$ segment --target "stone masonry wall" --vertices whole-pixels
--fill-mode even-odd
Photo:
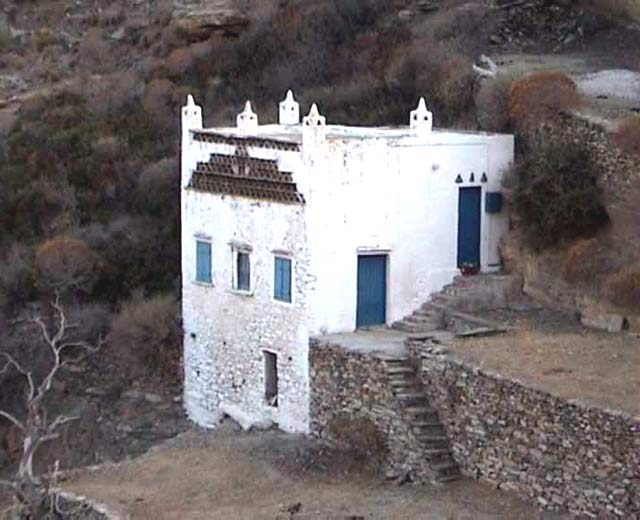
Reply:
[[[455,458],[465,475],[491,482],[500,488],[511,490],[536,500],[539,505],[548,509],[567,509],[575,514],[590,518],[615,518],[640,519],[640,418],[559,399],[549,394],[470,366],[451,358],[432,345],[415,342],[410,346],[413,354],[420,353],[422,381],[446,428]]]
[[[383,360],[375,356],[345,350],[344,348],[312,339],[310,346],[311,433],[319,437],[339,444],[343,439],[333,431],[338,421],[348,418],[355,425],[364,420],[374,425],[384,445],[384,451],[381,455],[384,470],[388,477],[403,477],[407,475],[414,480],[431,480],[432,475],[419,444],[409,425],[404,419],[398,402],[392,393]]]

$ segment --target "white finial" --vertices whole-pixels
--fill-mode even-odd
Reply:
[[[242,113],[238,114],[237,119],[237,126],[239,130],[244,131],[250,131],[258,129],[258,116],[254,113],[252,109],[251,102],[247,101],[245,105],[244,109]]]
[[[279,104],[279,123],[282,125],[297,125],[300,121],[300,108],[299,104],[295,99],[292,91],[288,90],[285,100]]]
[[[183,132],[186,136],[188,130],[201,129],[203,128],[202,119],[202,110],[200,106],[196,105],[192,95],[187,95],[187,103],[182,110],[182,122]]]
[[[322,127],[326,126],[326,118],[320,115],[317,105],[314,103],[311,108],[309,114],[305,117],[303,121],[303,125],[309,127]]]
[[[421,97],[419,101],[417,109],[410,112],[410,128],[415,131],[420,136],[427,136],[432,133],[433,121],[432,113],[427,108],[426,102],[424,97]]]

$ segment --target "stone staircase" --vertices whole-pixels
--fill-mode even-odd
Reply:
[[[458,331],[486,331],[498,330],[499,324],[468,314],[474,312],[507,307],[521,298],[521,283],[519,278],[511,275],[497,274],[481,274],[470,276],[457,276],[452,283],[446,286],[439,292],[431,295],[430,300],[406,317],[392,324],[392,329],[412,334],[421,334],[449,328]]]
[[[418,443],[432,481],[436,483],[444,483],[459,479],[460,475],[459,467],[452,457],[448,440],[445,429],[439,419],[437,411],[430,407],[429,401],[417,374],[409,358],[384,358],[385,367],[393,394],[399,401],[401,410],[408,424]]]

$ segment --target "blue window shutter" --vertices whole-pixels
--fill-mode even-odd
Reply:
[[[274,298],[280,301],[291,302],[291,260],[285,258],[275,257],[275,270],[274,293]]]
[[[250,291],[250,257],[248,253],[237,252],[237,285],[236,289],[246,291]]]
[[[197,258],[196,267],[196,280],[200,282],[211,283],[212,280],[211,275],[211,244],[207,242],[197,241],[197,247],[196,254]]]

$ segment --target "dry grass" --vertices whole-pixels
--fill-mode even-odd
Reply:
[[[594,284],[598,277],[610,271],[611,267],[611,259],[607,256],[608,251],[605,245],[596,237],[588,239],[580,239],[570,246],[563,263],[562,272],[564,278],[571,283],[583,283]]]
[[[605,284],[605,290],[608,297],[613,304],[624,307],[638,309],[640,308],[640,262],[634,265],[624,267],[609,277]]]
[[[622,410],[633,415],[640,415],[640,403],[637,398],[640,393],[640,347],[637,337],[629,334],[614,335],[589,331],[553,333],[537,330],[523,321],[513,333],[493,337],[458,340],[452,353],[467,362],[521,381],[534,387],[566,399],[578,399],[601,406]]]
[[[309,473],[289,472],[273,461],[274,453],[289,459],[293,466],[298,460],[301,450],[308,440],[275,432],[249,435],[225,431],[224,427],[205,442],[184,441],[185,445],[156,451],[145,457],[105,470],[77,475],[65,484],[66,488],[108,505],[124,517],[128,515],[134,520],[250,519],[255,520],[325,520],[329,519],[406,520],[539,520],[543,517],[533,506],[520,502],[512,496],[476,482],[463,480],[444,487],[389,485],[359,472],[333,473],[328,477],[317,468],[326,465],[319,459]]]
[[[553,71],[544,71],[527,74],[514,81],[509,90],[509,114],[514,123],[519,127],[523,127],[540,122],[562,112],[577,108],[582,103],[575,84],[565,73]]]
[[[627,153],[640,157],[640,115],[626,120],[613,132],[613,140],[619,147]]]
[[[630,17],[640,23],[640,0],[581,0],[580,3],[582,8],[591,13],[602,16],[615,21],[628,22]]]

